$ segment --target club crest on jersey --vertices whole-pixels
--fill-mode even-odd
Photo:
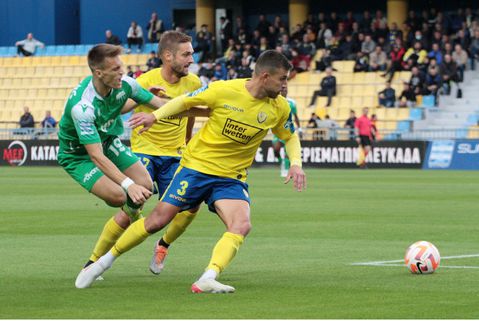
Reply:
[[[267,114],[264,112],[259,112],[257,116],[257,119],[258,123],[263,123],[267,118]]]

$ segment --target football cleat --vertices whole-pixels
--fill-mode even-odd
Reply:
[[[166,258],[168,254],[168,249],[163,246],[156,244],[154,250],[153,256],[151,260],[149,268],[152,273],[156,275],[160,274],[164,267],[164,265]]]
[[[77,288],[81,289],[90,287],[93,282],[97,279],[101,278],[101,274],[102,274],[107,270],[98,262],[96,262],[81,270],[79,274],[76,279],[75,284],[76,288]]]
[[[205,279],[203,280],[199,280],[194,283],[191,288],[192,293],[231,293],[235,292],[235,288],[231,287],[232,286],[225,285],[213,279]]]

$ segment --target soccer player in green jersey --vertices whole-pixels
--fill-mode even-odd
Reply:
[[[285,146],[292,164],[285,182],[293,181],[296,190],[301,191],[306,187],[306,177],[302,169],[300,141],[291,118],[291,111],[285,98],[279,95],[281,90],[287,86],[287,79],[292,66],[283,55],[273,50],[262,52],[256,63],[253,79],[238,79],[227,81],[217,81],[188,94],[178,96],[153,113],[137,113],[129,120],[132,127],[144,126],[139,133],[148,130],[156,122],[169,116],[181,113],[195,106],[207,106],[210,110],[210,116],[206,123],[188,144],[172,181],[155,208],[146,219],[142,218],[133,223],[109,251],[86,269],[82,270],[76,280],[76,288],[87,288],[104,272],[111,267],[116,258],[142,242],[150,235],[162,229],[181,211],[196,207],[205,200],[209,207],[224,223],[226,231],[216,244],[206,270],[192,286],[191,290],[196,293],[229,293],[235,291],[234,287],[220,283],[216,280],[231,262],[251,229],[250,212],[250,199],[246,182],[247,176],[247,168],[252,164],[258,148],[269,130],[285,141]]]
[[[284,140],[279,139],[276,135],[273,135],[272,142],[274,154],[278,159],[280,164],[280,177],[286,177],[288,173],[290,166],[290,162],[287,154],[285,153],[283,158],[281,154],[281,147],[285,144]],[[297,127],[298,134],[301,134],[301,129],[300,122],[298,117],[297,112],[296,102],[292,99],[287,97],[288,92],[288,88],[284,87],[281,91],[281,96],[285,97],[291,110],[291,113],[294,119],[294,121]]]
[[[121,47],[105,44],[101,44],[92,48],[88,54],[88,62],[92,75],[84,79],[71,93],[66,103],[64,113],[59,125],[59,146],[58,161],[68,174],[84,188],[113,207],[121,207],[120,211],[107,222],[85,267],[94,262],[108,251],[129,225],[140,217],[139,211],[142,205],[152,194],[152,182],[146,169],[128,147],[123,144],[118,136],[122,134],[124,129],[120,114],[128,111],[136,105],[132,101],[126,104],[129,97],[137,103],[148,104],[157,108],[164,104],[165,100],[158,98],[143,88],[132,78],[125,76],[120,55],[122,51]]]

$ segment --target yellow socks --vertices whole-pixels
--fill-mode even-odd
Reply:
[[[217,243],[213,250],[213,253],[209,264],[206,270],[215,270],[218,274],[222,272],[233,259],[235,256],[239,248],[242,244],[244,240],[244,236],[243,235],[225,232],[222,237]]]
[[[183,234],[185,230],[193,220],[197,213],[192,213],[188,211],[184,211],[177,214],[171,222],[170,222],[166,231],[162,238],[167,244],[173,243],[177,238]]]
[[[146,218],[142,218],[131,224],[125,232],[118,240],[111,249],[111,253],[116,257],[120,256],[122,253],[126,252],[132,248],[143,242],[150,234],[146,231],[144,223],[145,219]]]
[[[95,246],[92,254],[89,261],[96,261],[102,256],[108,252],[112,247],[125,230],[121,227],[114,221],[114,216],[107,221],[101,234]]]

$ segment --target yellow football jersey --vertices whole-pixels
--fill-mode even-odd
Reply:
[[[180,156],[184,148],[187,124],[187,117],[169,117],[154,124],[150,130],[138,136],[138,129],[133,130],[131,136],[131,147],[133,152],[157,156]],[[160,86],[164,88],[168,96],[173,98],[193,91],[201,87],[201,81],[197,76],[191,73],[184,77],[180,78],[179,83],[171,84],[164,80],[161,74],[161,68],[157,68],[143,74],[137,78],[137,82],[145,89],[154,86]],[[139,105],[134,112],[153,112],[152,108],[145,105]]]
[[[238,179],[245,182],[247,173],[246,169],[251,166],[259,146],[270,129],[281,139],[288,139],[294,132],[294,126],[290,114],[291,110],[286,99],[280,95],[275,99],[268,98],[256,99],[245,88],[247,78],[227,81],[216,81],[185,96],[184,103],[188,109],[194,106],[208,106],[211,110],[209,119],[189,143],[181,161],[182,166],[207,174]]]

